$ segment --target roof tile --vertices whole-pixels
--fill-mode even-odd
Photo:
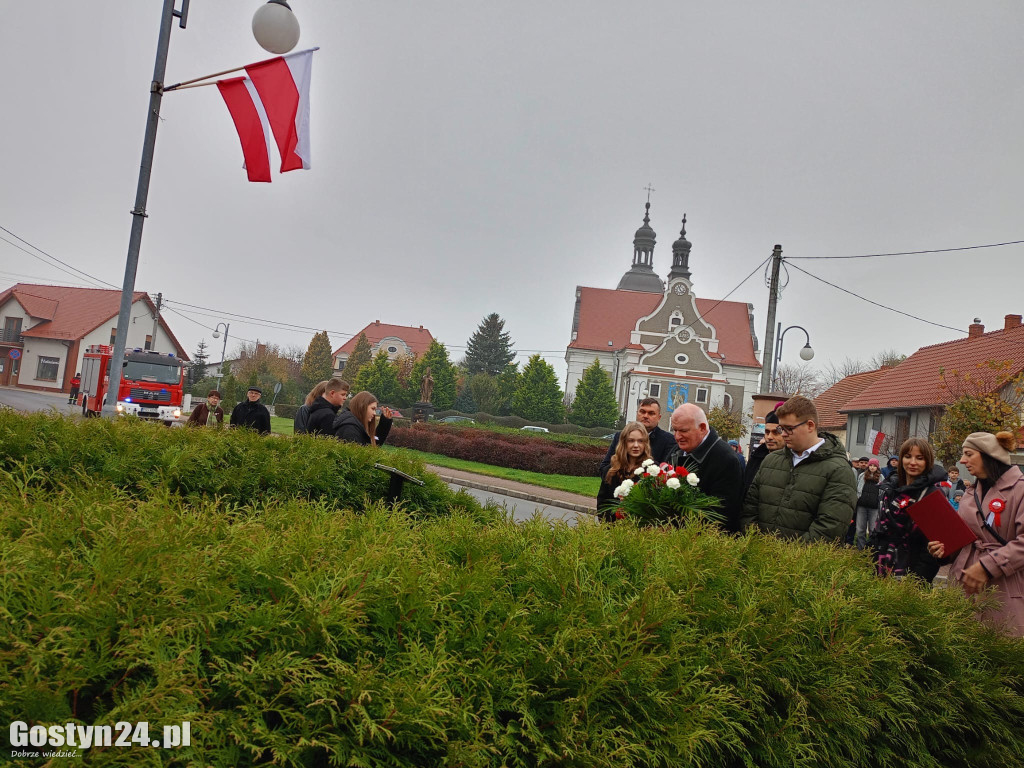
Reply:
[[[395,325],[377,322],[368,325],[349,339],[346,343],[333,352],[333,357],[343,353],[351,354],[355,347],[360,333],[365,333],[371,347],[379,343],[383,338],[393,336],[403,340],[417,357],[425,353],[434,339],[430,331],[421,326],[417,327]]]

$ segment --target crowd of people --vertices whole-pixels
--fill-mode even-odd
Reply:
[[[350,385],[341,378],[333,378],[316,385],[296,412],[294,419],[294,434],[305,434],[334,437],[343,441],[363,445],[378,446],[384,443],[391,428],[394,414],[390,408],[381,406],[375,396],[367,391],[359,392],[349,400]],[[254,385],[248,388],[245,400],[237,404],[231,414],[229,428],[254,430],[263,435],[271,434],[270,410],[261,402],[262,390]],[[220,404],[222,397],[218,390],[210,390],[205,401],[194,408],[186,425],[201,427],[222,427],[224,420],[224,411]]]
[[[973,478],[969,484],[960,479],[959,465],[941,466],[927,440],[910,437],[881,467],[878,459],[862,457],[851,462],[837,437],[817,430],[818,416],[813,401],[796,395],[775,408],[765,419],[765,436],[743,465],[735,446],[719,437],[700,407],[687,403],[671,413],[671,435],[658,427],[662,415],[656,399],[642,400],[636,421],[628,423],[613,440],[601,469],[598,515],[609,522],[618,518],[613,491],[647,459],[683,467],[700,477],[699,489],[719,500],[724,531],[737,534],[752,530],[804,542],[844,542],[870,553],[878,576],[896,578],[915,577],[931,584],[942,566],[949,565],[949,580],[972,596],[990,587],[995,599],[981,603],[980,618],[1014,635],[1024,637],[1024,472],[1010,461],[1017,437],[1009,432],[970,434],[964,442],[959,462]],[[976,538],[956,551],[947,551],[943,542],[927,538],[910,513],[929,494],[942,494]]]

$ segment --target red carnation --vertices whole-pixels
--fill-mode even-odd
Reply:
[[[676,466],[675,469],[677,475],[681,477],[685,477],[689,474],[688,470],[682,466]]]
[[[617,509],[614,514],[615,519],[619,520],[620,519],[624,519],[625,515],[622,511],[621,509]]]

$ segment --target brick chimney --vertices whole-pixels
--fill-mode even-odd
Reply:
[[[980,318],[975,318],[973,323],[969,326],[968,333],[968,338],[977,338],[983,335],[985,331],[985,326],[981,323]]]
[[[1016,314],[1009,314],[1005,316],[1004,326],[1004,330],[1009,330],[1021,327],[1022,325],[1022,315]]]

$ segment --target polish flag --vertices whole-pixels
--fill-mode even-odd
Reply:
[[[312,56],[314,49],[259,62],[245,67],[247,76],[217,81],[217,85],[235,125],[242,147],[246,170],[250,181],[270,182],[270,134],[275,139],[281,161],[281,172],[310,168],[309,109],[309,90]]]

